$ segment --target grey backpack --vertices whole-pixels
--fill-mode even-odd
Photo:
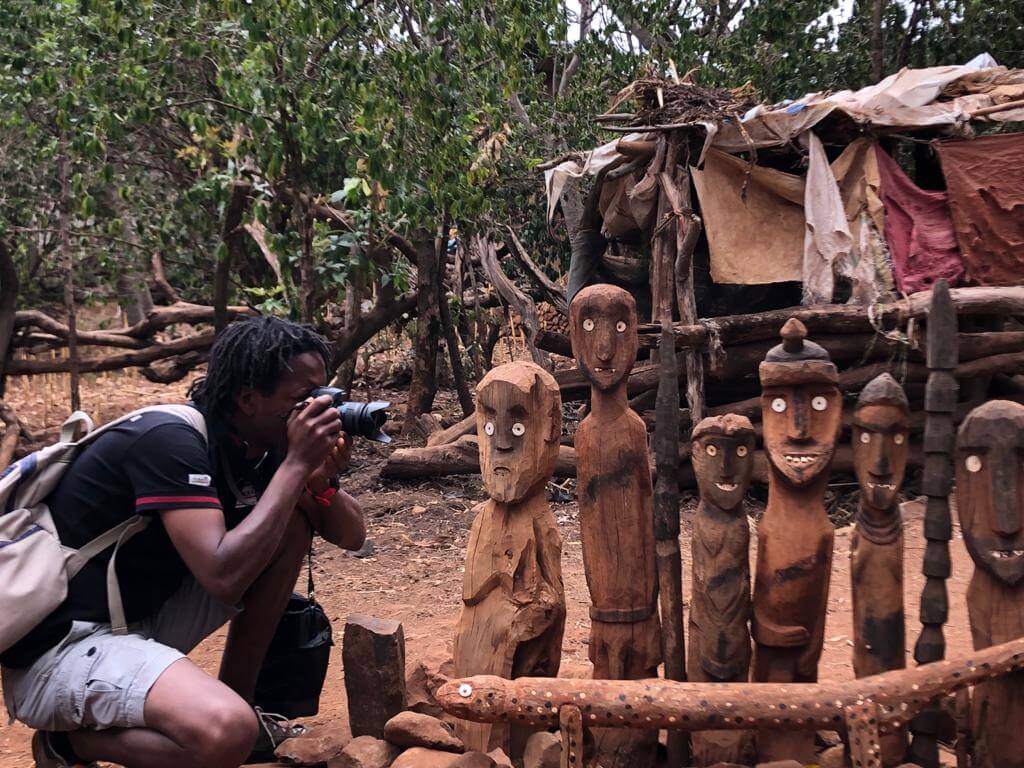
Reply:
[[[199,411],[188,405],[159,405],[136,410],[95,430],[89,416],[78,410],[62,425],[59,442],[28,455],[4,469],[0,477],[0,652],[9,649],[58,607],[66,598],[69,582],[87,562],[109,548],[114,547],[107,569],[107,595],[113,633],[126,632],[125,615],[115,569],[117,550],[129,539],[148,525],[150,516],[135,515],[76,550],[61,543],[46,501],[76,456],[100,435],[118,424],[136,420],[148,412],[170,413],[192,426],[207,440],[205,420]]]

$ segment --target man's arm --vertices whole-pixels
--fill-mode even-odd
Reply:
[[[318,398],[290,418],[288,428],[289,452],[254,508],[238,526],[227,532],[222,509],[180,509],[161,512],[162,521],[173,544],[201,586],[221,603],[235,605],[271,560],[295,511],[309,475],[330,453],[341,431],[340,416],[329,405],[329,398]]]
[[[326,505],[307,494],[301,494],[299,505],[316,533],[329,542],[344,549],[357,550],[362,547],[366,537],[366,532],[363,512],[357,501],[343,490],[338,489]],[[308,479],[307,488],[320,495],[328,490],[333,479],[347,467],[351,448],[350,438],[343,433],[325,461]]]

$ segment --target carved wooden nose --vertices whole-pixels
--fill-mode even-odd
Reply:
[[[1009,536],[1017,534],[1021,529],[1021,519],[1020,498],[1018,493],[1019,471],[1016,462],[1006,461],[999,457],[994,459],[991,471],[991,498],[995,514],[995,528],[998,533]]]

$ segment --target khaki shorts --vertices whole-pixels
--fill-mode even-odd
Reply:
[[[128,634],[112,636],[110,624],[75,621],[69,633],[60,643],[24,669],[2,669],[4,699],[10,717],[36,730],[65,731],[119,727],[145,727],[144,706],[149,690],[164,671],[238,613],[238,609],[226,607],[216,602],[191,576],[153,617],[128,627]]]

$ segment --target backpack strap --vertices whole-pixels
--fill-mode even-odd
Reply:
[[[60,429],[59,438],[60,442],[65,443],[69,443],[74,442],[91,433],[94,429],[94,421],[84,412],[80,410],[72,413],[63,423]]]
[[[108,564],[106,577],[108,604],[111,622],[111,628],[112,634],[117,635],[125,634],[127,630],[127,623],[123,605],[121,592],[116,573],[116,558],[120,547],[134,535],[147,527],[151,519],[147,516],[136,515],[123,530],[119,536]]]

